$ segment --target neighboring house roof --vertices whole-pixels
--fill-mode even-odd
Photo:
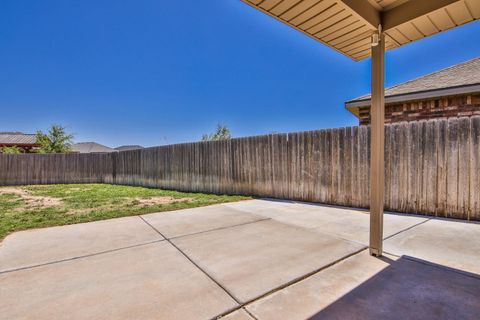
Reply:
[[[396,85],[385,90],[385,103],[391,103],[433,98],[451,95],[480,92],[480,57],[449,67],[427,75]],[[370,93],[346,102],[345,105],[349,110],[355,113],[354,108],[370,106]]]
[[[115,150],[120,151],[128,151],[133,150],[144,149],[144,147],[139,145],[124,145],[122,146],[116,147]]]
[[[94,142],[82,142],[80,143],[76,143],[72,145],[72,150],[73,152],[82,153],[103,153],[116,152],[118,151],[114,149]]]
[[[0,145],[22,146],[29,145],[36,145],[36,135],[34,134],[27,134],[20,132],[0,132]]]

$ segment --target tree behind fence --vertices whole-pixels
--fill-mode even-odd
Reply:
[[[0,155],[0,185],[64,183],[107,183],[165,188],[186,191],[249,195],[319,202],[329,204],[359,207],[369,207],[369,126],[354,127],[242,138],[225,141],[200,142],[157,147],[107,154],[6,155]],[[480,220],[480,117],[392,124],[386,126],[385,147],[385,207],[389,210],[475,220]]]

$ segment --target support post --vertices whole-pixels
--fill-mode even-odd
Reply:
[[[383,218],[384,196],[384,97],[384,59],[385,45],[384,36],[380,26],[377,34],[372,37],[372,60],[371,79],[372,83],[371,94],[371,107],[370,111],[371,119],[371,149],[370,172],[370,254],[376,256],[381,256],[383,251]]]

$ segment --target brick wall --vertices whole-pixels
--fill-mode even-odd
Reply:
[[[391,123],[405,121],[411,121],[438,118],[463,117],[467,116],[480,115],[480,93],[478,94],[460,95],[417,101],[413,101],[401,103],[387,104],[385,108],[385,123]],[[359,121],[360,125],[370,124],[370,107],[361,107],[359,110]]]

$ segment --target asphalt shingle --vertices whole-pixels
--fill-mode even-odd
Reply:
[[[451,88],[471,85],[480,84],[480,57],[467,61],[435,72],[388,88],[385,91],[385,97],[406,94]],[[354,99],[347,102],[361,101],[363,100],[370,99],[371,95],[369,94]]]

